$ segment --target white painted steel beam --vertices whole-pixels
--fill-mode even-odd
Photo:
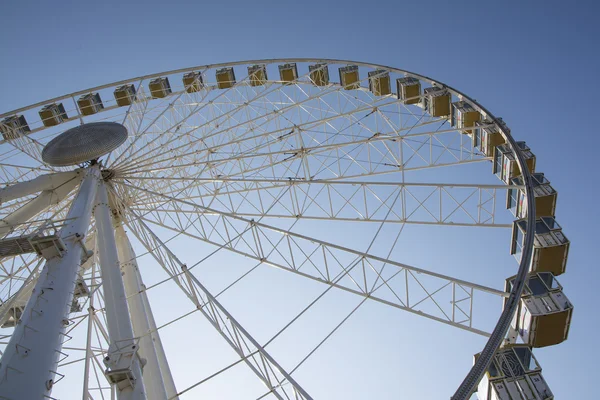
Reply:
[[[123,279],[134,335],[139,338],[139,354],[146,362],[142,371],[148,400],[178,399],[174,382],[156,326],[136,259],[136,256],[122,224],[118,222],[115,231],[115,236]]]
[[[81,241],[85,239],[89,226],[100,172],[97,166],[86,169],[84,180],[77,195],[72,204],[68,214],[69,223],[61,230],[60,235],[66,246],[66,251],[62,257],[54,257],[45,264],[21,318],[0,361],[0,393],[4,398],[16,400],[49,398],[54,384],[61,379],[57,371],[57,365],[65,356],[61,349],[66,337],[65,331],[76,282],[78,270],[84,251]]]
[[[62,172],[42,175],[28,181],[20,182],[16,184],[0,189],[0,204],[35,193],[46,190],[55,190],[60,186],[73,179],[76,179],[80,173],[79,169],[74,171]]]
[[[173,279],[198,309],[259,378],[268,388],[270,393],[279,399],[312,400],[311,396],[295,381],[291,375],[276,362],[273,358],[239,323],[198,280],[156,234],[140,219],[134,218],[127,222],[136,236],[156,260]]]
[[[80,181],[77,175],[56,188],[42,191],[39,196],[33,199],[4,218],[0,222],[0,237],[2,237],[19,225],[24,225],[30,219],[44,210],[51,205],[58,204],[77,186]]]
[[[107,366],[107,375],[112,377],[119,400],[141,400],[146,399],[142,374],[141,361],[138,355],[138,343],[135,339],[128,309],[127,301],[124,284],[122,279],[112,221],[112,214],[105,183],[101,181],[99,185],[97,199],[94,209],[94,215],[96,223],[97,239],[106,312],[110,342],[107,356],[104,361]]]
[[[366,253],[269,225],[222,212],[182,200],[170,198],[170,206],[178,205],[185,209],[196,209],[199,213],[185,221],[186,226],[175,227],[163,222],[164,217],[160,211],[151,211],[142,216],[133,211],[133,215],[138,217],[141,223],[146,221],[273,266],[338,288],[406,311],[485,336],[490,334],[484,330],[475,328],[473,324],[473,296],[475,291],[487,293],[502,298],[508,296],[505,292],[495,289]],[[158,198],[168,197],[155,192],[151,193]],[[432,305],[435,312],[428,311]],[[453,295],[455,289],[460,295]]]

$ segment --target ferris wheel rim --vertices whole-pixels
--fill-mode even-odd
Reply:
[[[518,301],[525,285],[525,279],[533,253],[534,239],[533,229],[528,228],[535,225],[535,206],[532,176],[528,168],[521,150],[505,125],[486,108],[471,97],[444,83],[423,75],[397,68],[379,64],[349,60],[322,58],[274,58],[237,61],[202,65],[153,73],[93,87],[56,97],[0,114],[0,119],[9,116],[54,102],[99,90],[133,82],[155,78],[166,75],[170,75],[199,70],[205,70],[242,65],[257,64],[267,64],[295,62],[318,62],[332,64],[350,64],[370,68],[383,69],[431,83],[435,86],[444,88],[462,100],[468,103],[495,124],[499,132],[512,150],[516,157],[516,162],[522,173],[525,186],[525,200],[528,211],[526,221],[527,225],[519,268],[506,305],[496,324],[493,332],[473,367],[452,398],[457,399],[466,399],[472,392],[492,361],[492,357],[506,335],[512,318],[518,305]],[[1,139],[0,144],[7,141]]]

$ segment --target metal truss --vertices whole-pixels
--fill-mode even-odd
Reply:
[[[278,399],[287,399],[308,400],[312,398],[235,319],[191,272],[142,220],[133,214],[126,222],[136,237],[199,310],[235,351]]]
[[[165,178],[157,177],[157,181],[165,180],[170,182],[169,192],[162,189],[161,193],[177,192],[180,197],[202,205],[209,204],[225,213],[252,218],[265,217],[353,221],[430,224],[470,226],[511,227],[512,224],[496,223],[496,211],[505,201],[508,188],[502,185],[439,184],[320,180],[305,181],[301,179],[235,179]],[[170,203],[160,206],[161,211],[167,213],[186,212]],[[132,209],[141,213],[155,209],[137,203]],[[129,177],[126,181],[133,182],[152,179]],[[280,197],[283,191],[287,192],[285,198]],[[393,201],[400,196],[401,201]]]
[[[177,208],[177,218],[162,211],[161,206],[145,212],[144,216],[134,214],[136,218],[206,242],[270,265],[398,308],[486,336],[487,332],[473,326],[473,300],[475,291],[485,292],[503,297],[507,294],[502,291],[435,273],[385,258],[362,252],[270,225],[198,205],[194,203],[137,188],[155,196],[155,203],[169,199],[169,209]]]
[[[7,125],[0,121],[0,130],[5,138],[1,143],[6,143],[13,147],[16,152],[27,156],[32,160],[36,161],[41,160],[41,154],[43,146],[40,142],[27,135],[20,132],[12,127]],[[51,167],[44,165],[46,168],[52,169]],[[6,140],[6,138],[10,138],[10,140]],[[8,156],[3,159],[9,158]]]
[[[393,87],[396,78],[408,76],[419,79],[422,85],[448,89],[452,100],[466,100],[515,147],[514,141],[495,117],[469,97],[430,78],[391,68],[361,63],[357,90],[345,90],[334,78],[336,67],[352,64],[348,61],[299,59],[295,60],[262,60],[197,67],[135,78],[73,93],[0,115],[4,140],[0,140],[0,183],[10,185],[69,168],[52,168],[41,161],[41,149],[61,131],[85,122],[114,121],[125,124],[130,135],[123,145],[101,160],[102,175],[117,202],[116,207],[139,242],[241,358],[268,388],[267,394],[282,399],[307,399],[311,398],[284,368],[257,342],[229,313],[159,237],[157,231],[194,239],[313,281],[357,295],[364,301],[368,299],[492,339],[454,398],[468,397],[503,335],[523,285],[519,280],[510,293],[403,263],[393,257],[360,250],[315,233],[300,233],[301,224],[351,224],[359,234],[377,225],[397,229],[392,251],[405,225],[421,225],[429,230],[449,226],[476,228],[508,228],[511,222],[502,212],[509,187],[492,184],[469,172],[492,161],[475,148],[470,130],[450,125],[451,116],[431,117],[424,102],[408,106],[394,95],[376,95],[369,90],[370,80],[389,75]],[[116,392],[104,375],[104,362],[110,344],[102,283],[95,255],[81,264],[80,276],[90,289],[89,297],[78,300],[69,317],[57,375],[62,380],[62,370],[78,365],[83,369],[82,399],[114,398]],[[0,258],[0,320],[6,316],[14,299],[36,281],[40,263],[32,254]],[[492,332],[478,320],[479,299],[487,297],[507,305],[496,328]],[[41,105],[63,102],[68,116],[56,128],[43,125],[37,113]],[[97,114],[83,115],[77,103],[79,95],[99,92],[105,105]],[[41,221],[63,220],[73,195],[30,218]],[[0,219],[4,220],[36,197],[29,195],[0,202]],[[111,97],[115,87],[126,84],[135,87],[135,97],[129,105],[121,108]],[[275,63],[302,62],[297,79],[292,82],[281,81]],[[216,68],[235,66],[238,79],[228,88],[220,88],[215,76]],[[328,68],[332,79],[322,87],[314,84],[306,63],[321,63],[320,69]],[[168,75],[172,92],[161,98],[150,93],[149,80]],[[247,65],[267,63],[269,79],[257,85],[245,72]],[[194,92],[177,83],[181,73],[197,71],[203,82]],[[2,123],[3,118],[21,113],[26,116],[30,130],[20,132]],[[84,247],[96,253],[94,226]],[[373,236],[365,232],[363,240],[375,242],[380,231]],[[519,277],[525,272],[526,255],[519,270]],[[530,183],[526,180],[527,197],[531,197]],[[525,165],[517,150],[517,164]],[[380,72],[367,77],[366,69]],[[2,335],[0,343],[6,343],[9,335]],[[184,314],[166,323],[176,323]]]

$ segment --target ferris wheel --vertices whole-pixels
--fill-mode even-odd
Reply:
[[[307,399],[320,398],[296,372],[335,337],[335,333],[363,304],[372,302],[484,337],[487,341],[462,383],[457,381],[453,399],[469,399],[475,390],[480,399],[549,399],[554,397],[531,350],[566,341],[573,308],[555,277],[565,272],[569,242],[555,218],[557,194],[544,174],[535,171],[535,155],[524,142],[514,140],[506,124],[473,99],[451,87],[427,77],[392,67],[348,61],[320,59],[273,59],[200,66],[129,79],[65,95],[0,115],[0,215],[0,399],[66,398],[159,400],[195,398],[195,389],[243,365],[262,385],[247,398]],[[186,354],[174,355],[165,350],[201,321],[214,330],[231,350],[209,375],[180,379],[176,365]],[[277,343],[332,293],[343,293],[355,306],[306,347],[290,345],[302,339],[292,334],[283,357]],[[265,285],[289,281],[278,293],[283,299],[301,292],[306,281],[314,291],[300,307],[281,307],[282,318],[242,312],[244,304],[266,299],[244,286],[258,274],[270,274]],[[482,270],[500,253],[517,258],[500,273]],[[490,257],[473,259],[467,255],[481,246]],[[455,258],[454,243],[462,242],[463,257]]]

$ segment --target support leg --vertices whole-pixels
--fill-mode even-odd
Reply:
[[[146,363],[143,369],[143,374],[148,400],[160,400],[173,398],[177,393],[159,334],[156,330],[156,326],[143,284],[137,263],[135,254],[122,224],[118,222],[116,229],[116,237],[117,245],[125,289],[128,301],[134,333],[136,337],[140,337],[139,350],[140,356],[146,359]]]
[[[108,368],[106,374],[108,378],[116,387],[118,400],[141,400],[146,398],[142,376],[141,363],[138,354],[138,343],[134,338],[132,324],[130,319],[124,285],[122,279],[112,221],[112,216],[105,183],[101,181],[98,189],[97,202],[94,208],[94,214],[96,222],[98,246],[110,342],[108,354],[104,361]]]
[[[33,292],[0,361],[0,393],[5,399],[37,399],[49,397],[55,381],[57,366],[62,356],[61,352],[65,329],[73,297],[77,275],[83,253],[81,242],[85,239],[89,226],[100,175],[99,167],[95,166],[87,169],[78,193],[72,204],[67,217],[70,222],[61,230],[60,235],[66,245],[66,250],[62,257],[57,256],[47,261],[34,288]]]

